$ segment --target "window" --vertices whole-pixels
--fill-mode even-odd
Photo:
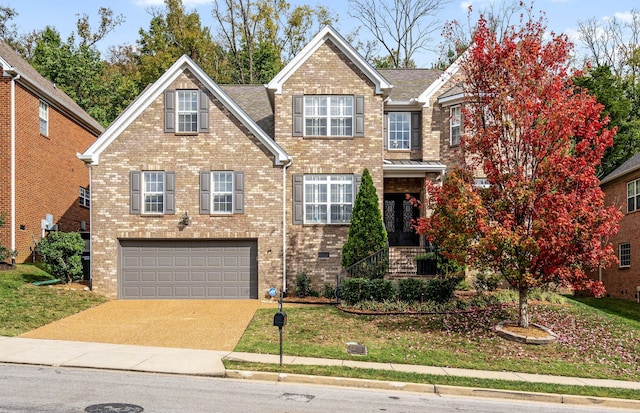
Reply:
[[[212,213],[233,213],[233,172],[212,172]]]
[[[350,222],[353,205],[354,194],[354,188],[353,175],[304,175],[304,223],[344,224]]]
[[[408,112],[390,112],[388,115],[388,129],[389,133],[388,140],[389,138],[388,149],[405,150],[410,149],[411,141],[411,114]]]
[[[197,90],[166,90],[164,94],[164,128],[165,132],[174,133],[191,133],[208,132],[209,128],[209,96],[205,91]]]
[[[175,214],[175,173],[166,171],[130,171],[130,214]]]
[[[244,213],[244,173],[241,171],[204,171],[200,173],[200,203],[199,214],[240,214]]]
[[[178,132],[198,132],[198,91],[194,90],[177,90],[177,116]]]
[[[460,145],[461,126],[462,122],[461,115],[461,110],[460,106],[454,106],[450,108],[450,145]]]
[[[474,186],[475,186],[479,188],[489,188],[490,186],[489,182],[488,182],[487,178],[474,178]]]
[[[640,209],[640,179],[638,179],[627,183],[627,212],[632,212]]]
[[[619,245],[619,257],[620,267],[629,267],[631,264],[631,258],[630,243],[624,243]]]
[[[332,96],[314,95],[303,96],[293,96],[293,136],[325,137],[343,137],[364,136],[364,96],[336,95]]]
[[[164,178],[164,172],[158,171],[145,171],[143,174],[143,213],[164,214],[164,189],[165,185]]]
[[[90,207],[90,193],[89,189],[80,186],[79,191],[79,198],[80,206],[86,207]]]
[[[48,110],[49,106],[45,101],[40,101],[39,106],[39,126],[40,134],[44,136],[48,136]]]

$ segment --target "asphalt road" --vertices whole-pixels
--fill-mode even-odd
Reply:
[[[462,412],[479,413],[537,413],[576,412],[586,413],[627,411],[614,409],[606,410],[590,407],[488,399],[447,397],[397,391],[379,391],[319,386],[186,376],[106,371],[5,364],[0,364],[0,412],[46,413],[87,412],[91,413],[134,412],[242,413],[247,412],[276,413],[306,413],[329,412],[369,413],[373,412],[408,413],[419,412],[458,413]]]

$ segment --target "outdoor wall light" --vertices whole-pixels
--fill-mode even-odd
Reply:
[[[186,211],[185,212],[181,218],[180,217],[179,224],[186,226],[188,226],[190,221],[190,217],[188,215]]]

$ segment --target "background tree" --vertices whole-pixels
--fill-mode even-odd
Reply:
[[[69,284],[74,278],[82,275],[82,267],[81,254],[86,244],[78,232],[51,232],[51,233],[40,241],[38,245],[38,251],[47,267],[49,273],[62,280]]]
[[[266,83],[295,55],[302,49],[321,27],[331,23],[333,18],[330,12],[321,5],[314,8],[307,5],[292,7],[286,0],[227,0],[223,2],[214,2],[212,14],[217,25],[217,35],[222,46],[226,50],[233,69],[232,82],[243,84],[259,84]]]
[[[381,0],[377,1],[359,0],[349,0],[350,7],[349,16],[359,20],[386,52],[385,54],[377,58],[381,62],[391,61],[390,68],[410,68],[415,67],[414,56],[420,51],[432,51],[437,48],[431,46],[433,40],[431,36],[436,30],[440,29],[439,22],[436,18],[443,6],[451,2],[451,0]]]
[[[604,128],[609,119],[601,117],[602,106],[593,97],[573,85],[573,74],[569,73],[568,62],[571,47],[565,36],[553,36],[549,42],[542,42],[546,31],[542,20],[521,22],[520,28],[507,29],[500,42],[485,20],[480,18],[468,57],[462,64],[465,75],[463,88],[470,101],[464,110],[465,132],[463,143],[470,170],[482,169],[490,186],[483,189],[474,186],[471,173],[451,175],[441,189],[430,188],[429,207],[434,210],[433,217],[419,221],[418,232],[427,234],[453,259],[470,264],[473,268],[499,273],[519,294],[519,325],[527,328],[529,323],[528,296],[530,289],[555,283],[576,288],[589,288],[597,295],[604,293],[603,284],[589,280],[587,272],[616,261],[613,248],[606,240],[616,232],[620,213],[613,207],[606,207],[595,171],[606,148],[611,146],[615,131]]]
[[[375,187],[368,169],[364,169],[359,190],[355,199],[349,231],[348,238],[343,247],[342,254],[342,267],[346,268],[357,262],[386,247],[387,235],[383,222],[378,202],[378,198]],[[374,274],[373,278],[379,277],[383,276],[386,269],[386,267],[375,272],[382,272],[382,274]]]
[[[141,89],[154,82],[181,56],[185,54],[191,58],[197,64],[214,80],[219,83],[229,83],[229,71],[222,50],[213,40],[208,27],[203,27],[199,15],[195,10],[190,12],[186,11],[181,0],[164,0],[164,9],[158,8],[150,9],[152,16],[148,31],[140,29],[139,33],[140,37],[137,41],[139,48],[137,55],[137,62]]]

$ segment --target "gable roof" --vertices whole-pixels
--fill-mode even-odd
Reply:
[[[640,153],[637,154],[630,158],[600,181],[600,185],[607,183],[625,175],[636,171],[640,170]]]
[[[290,161],[290,156],[258,126],[246,112],[234,101],[197,65],[188,56],[183,55],[155,82],[144,90],[128,108],[114,121],[100,138],[83,153],[77,156],[86,163],[98,164],[100,154],[155,100],[160,96],[168,86],[185,71],[189,70],[206,88],[214,96],[275,156],[275,165],[281,165]]]
[[[19,83],[45,101],[71,118],[91,133],[96,136],[103,132],[104,128],[72,99],[50,81],[44,77],[4,41],[0,40],[0,65],[2,66],[3,74],[11,76]]]
[[[283,85],[290,76],[297,71],[300,66],[321,46],[327,41],[330,41],[343,53],[374,83],[377,94],[382,94],[384,90],[392,88],[392,85],[357,52],[335,29],[330,26],[326,26],[265,86],[269,89],[272,90],[277,94],[281,94]]]
[[[461,65],[462,61],[465,59],[469,52],[469,49],[468,49],[460,56],[440,75],[439,79],[434,82],[427,88],[422,93],[418,98],[420,102],[424,103],[424,107],[429,107],[431,98],[439,92],[441,88],[459,72]]]
[[[394,86],[389,92],[389,98],[386,102],[393,104],[410,103],[417,102],[418,95],[440,78],[442,71],[434,69],[379,69],[378,71]]]

